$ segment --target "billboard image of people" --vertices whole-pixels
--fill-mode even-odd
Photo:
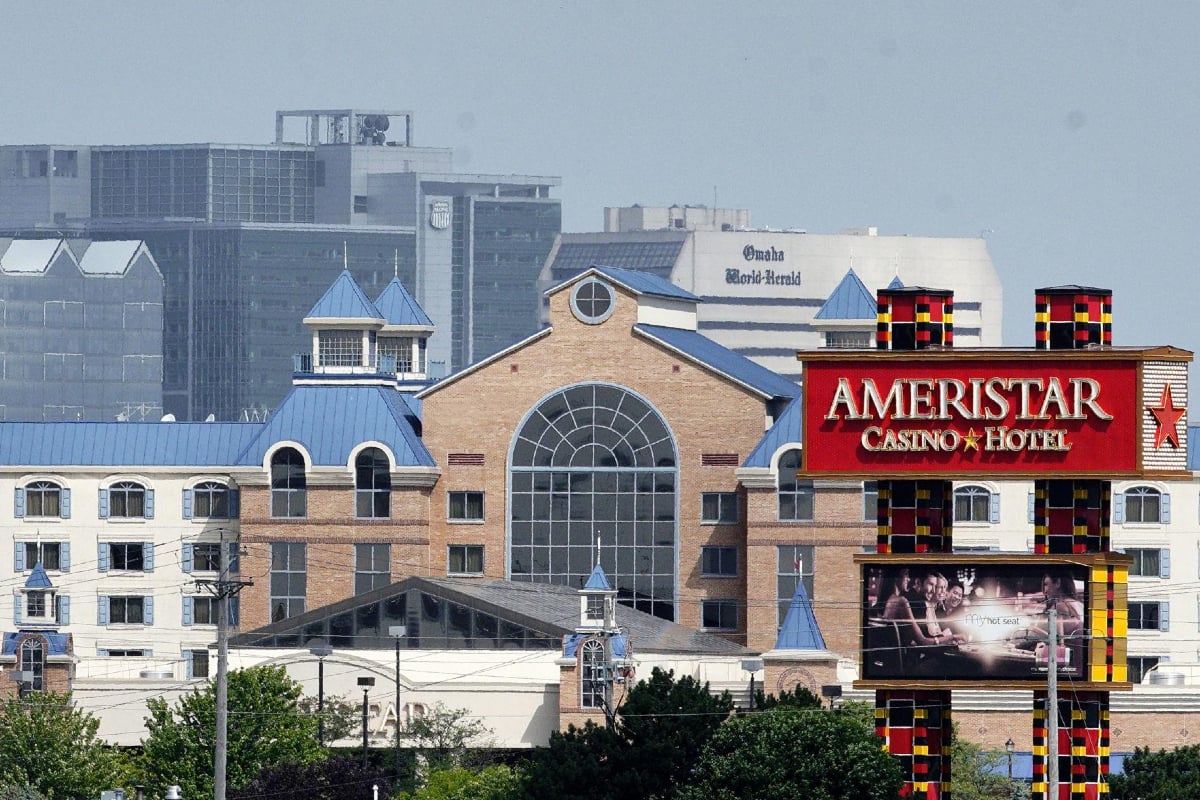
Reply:
[[[1087,675],[1086,608],[1088,568],[1068,563],[965,563],[958,559],[953,563],[863,564],[862,676],[863,680],[1000,681],[1036,681],[1045,679],[1049,661],[1049,609],[1056,610],[1058,675],[1068,679],[1080,679]]]

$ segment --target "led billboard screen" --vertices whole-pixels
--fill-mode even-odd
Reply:
[[[1088,675],[1088,566],[1063,562],[999,563],[995,561],[951,559],[863,565],[862,679],[867,681],[1006,682],[1045,681],[1048,663],[1048,608],[1056,608],[1058,621],[1057,673],[1064,680],[1084,680]]]

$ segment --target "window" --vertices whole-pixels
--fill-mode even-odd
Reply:
[[[206,518],[227,519],[231,517],[230,491],[228,487],[216,482],[205,482],[197,485],[191,490],[192,516],[199,518]],[[184,516],[188,517],[186,507]],[[185,507],[188,500],[185,496]]]
[[[368,197],[364,195],[353,195],[353,209],[354,213],[367,213],[368,209]]]
[[[825,348],[848,349],[873,348],[874,344],[874,331],[830,330],[824,333]]]
[[[354,589],[356,595],[389,585],[391,581],[390,572],[390,546],[386,544],[355,544],[355,564]]]
[[[361,366],[363,362],[363,340],[362,333],[357,331],[337,330],[320,330],[318,334],[318,347],[319,365],[324,366]]]
[[[863,481],[863,514],[862,518],[864,522],[877,523],[878,519],[878,482],[874,481]]]
[[[704,546],[701,552],[701,572],[703,576],[718,577],[733,577],[737,575],[737,548],[730,546]]]
[[[713,630],[736,630],[738,626],[737,601],[730,599],[723,599],[719,600],[702,600],[701,617],[701,628]]]
[[[1126,550],[1127,555],[1134,559],[1129,571],[1130,576],[1161,578],[1170,577],[1169,559],[1170,554],[1169,550],[1135,548]]]
[[[152,552],[152,548],[146,543],[119,543],[113,542],[101,547],[107,547],[107,560],[101,559],[100,571],[149,571],[146,558],[148,549]]]
[[[135,482],[123,481],[112,485],[107,491],[107,510],[101,503],[101,516],[109,518],[152,518],[147,505],[148,493],[144,486]]]
[[[1118,495],[1116,506],[1117,517],[1116,522],[1131,524],[1164,524],[1169,522],[1169,497],[1156,489],[1144,486],[1127,489],[1122,496]]]
[[[220,543],[195,543],[191,545],[192,560],[191,571],[203,571],[220,572]]]
[[[104,648],[99,650],[99,655],[112,658],[144,658],[153,655],[151,650],[139,648]]]
[[[395,369],[396,373],[424,372],[419,366],[415,371],[413,367],[413,337],[378,337],[377,342],[377,357],[381,358],[386,356],[395,358]]]
[[[1141,683],[1145,678],[1148,673],[1162,661],[1158,656],[1129,656],[1127,660],[1128,664],[1128,676],[1130,681],[1134,683]]]
[[[17,544],[18,556],[15,568],[19,571],[29,570],[39,563],[48,571],[65,571],[67,567],[65,555],[68,548],[67,543],[49,542],[23,542]]]
[[[22,490],[18,490],[17,505],[17,516],[36,517],[54,517],[67,516],[63,508],[63,489],[57,484],[47,481],[37,481],[30,484]],[[24,502],[22,510],[21,497],[22,492]]]
[[[217,598],[206,596],[184,596],[184,625],[216,625],[218,621],[218,615]],[[191,612],[189,617],[189,607]]]
[[[483,565],[484,545],[450,545],[448,549],[448,574],[483,574]]]
[[[814,489],[811,481],[799,480],[796,475],[801,463],[801,451],[797,449],[786,451],[781,457],[779,463],[778,493],[779,511],[779,519],[783,521],[813,521]]]
[[[209,678],[209,654],[207,650],[190,650],[184,652],[185,661],[187,662],[188,672],[188,678]]]
[[[47,614],[47,596],[45,592],[39,591],[27,591],[26,596],[25,609],[27,616],[35,618],[46,618]]]
[[[581,708],[603,708],[607,700],[607,666],[604,646],[596,640],[587,640],[581,646]]]
[[[275,622],[304,613],[306,592],[306,547],[304,543],[271,543],[270,603],[271,622]]]
[[[738,494],[734,492],[711,492],[702,494],[702,508],[701,519],[702,523],[727,524],[738,522]]]
[[[579,320],[589,324],[597,324],[606,320],[613,312],[615,308],[613,291],[608,284],[594,278],[590,278],[577,283],[571,292],[571,305],[573,313]]]
[[[44,645],[41,639],[37,637],[29,637],[22,641],[20,647],[20,669],[30,675],[31,679],[24,688],[40,691],[44,688],[43,683],[46,653]]]
[[[390,464],[385,454],[377,448],[367,448],[356,457],[356,518],[390,518],[390,499],[391,493]]]
[[[605,596],[600,594],[588,594],[586,598],[585,614],[588,621],[603,621],[605,618]]]
[[[1165,631],[1169,629],[1169,607],[1168,603],[1150,602],[1130,602],[1128,606],[1129,621],[1127,626],[1131,630],[1160,630]]]
[[[966,523],[986,523],[999,521],[999,496],[980,486],[964,486],[954,489],[954,521]]]
[[[453,521],[484,521],[484,493],[476,491],[458,491],[449,493],[449,519]]]
[[[806,595],[810,601],[814,598],[813,588],[814,564],[814,547],[810,545],[785,545],[777,547],[777,604],[778,610],[777,625],[782,626],[799,584],[803,584]]]
[[[124,596],[107,598],[108,604],[108,618],[101,623],[110,624],[146,624],[150,622],[146,618],[147,605],[145,597]]]
[[[271,517],[276,518],[302,518],[306,516],[306,484],[305,463],[300,453],[293,448],[282,448],[273,455],[271,461]]]

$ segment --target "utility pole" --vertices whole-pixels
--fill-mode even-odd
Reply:
[[[215,721],[216,727],[214,765],[214,800],[225,800],[228,741],[228,688],[227,673],[229,625],[228,602],[247,586],[253,585],[253,581],[231,580],[229,551],[225,539],[226,529],[220,529],[219,561],[220,569],[218,580],[199,579],[195,581],[197,586],[213,594],[217,600],[217,663]]]
[[[1057,654],[1058,642],[1057,600],[1052,600],[1047,608],[1048,646],[1047,710],[1048,735],[1047,774],[1047,800],[1058,800],[1059,794],[1059,743],[1058,720]]]

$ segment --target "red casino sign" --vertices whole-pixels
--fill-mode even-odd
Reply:
[[[1149,351],[998,354],[994,351],[924,351],[903,353],[803,353],[804,472],[810,474],[909,474],[959,476],[985,474],[1055,474],[1066,476],[1146,474],[1142,456],[1148,430],[1152,446],[1172,462],[1156,465],[1169,471],[1184,453],[1187,354],[1171,361],[1150,380],[1144,368]],[[1182,370],[1173,393],[1171,369]]]

